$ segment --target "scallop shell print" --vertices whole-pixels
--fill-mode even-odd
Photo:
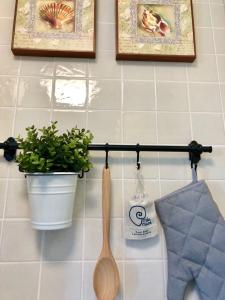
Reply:
[[[62,3],[52,3],[44,5],[40,8],[40,15],[41,19],[49,23],[52,28],[57,29],[61,29],[63,25],[64,24],[69,23],[73,20],[75,15],[74,10],[74,9],[69,6]]]

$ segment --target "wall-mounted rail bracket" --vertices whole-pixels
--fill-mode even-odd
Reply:
[[[4,155],[4,156],[7,161],[11,161],[15,159],[17,148],[18,150],[18,145],[17,141],[12,137],[10,137],[3,143]]]
[[[192,141],[189,145],[190,149],[189,156],[189,158],[191,162],[191,166],[192,168],[194,164],[195,168],[201,159],[201,155],[203,152],[203,146],[195,141]]]

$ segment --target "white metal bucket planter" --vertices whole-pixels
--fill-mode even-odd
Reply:
[[[54,230],[61,229],[69,227],[72,223],[74,202],[77,184],[78,173],[30,173],[26,175],[27,181],[28,197],[30,202],[31,212],[31,221],[33,228],[40,230]]]

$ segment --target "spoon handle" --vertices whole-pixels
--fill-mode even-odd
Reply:
[[[105,250],[108,254],[108,251],[110,251],[110,243],[109,239],[110,231],[110,172],[109,168],[104,168],[103,171],[102,191],[102,207],[103,227],[103,247],[102,251],[104,252]]]

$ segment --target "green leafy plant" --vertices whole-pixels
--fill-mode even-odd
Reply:
[[[51,172],[73,172],[88,171],[92,166],[89,156],[88,146],[91,142],[93,138],[92,134],[89,130],[73,128],[65,133],[59,135],[57,128],[57,122],[52,122],[50,126],[37,129],[34,125],[30,127],[26,128],[27,136],[23,138],[19,136],[17,140],[20,144],[21,151],[16,158],[20,171],[29,173],[40,172],[44,173]]]

